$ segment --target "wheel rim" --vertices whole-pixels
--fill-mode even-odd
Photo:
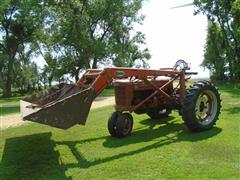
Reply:
[[[158,111],[158,114],[161,114],[159,115],[167,113],[167,109],[162,109]]]
[[[124,122],[124,134],[126,134],[130,131],[131,125],[130,119],[127,117],[125,117]]]
[[[208,125],[208,124],[212,123],[212,122],[215,118],[217,111],[218,106],[217,102],[217,98],[215,94],[211,91],[209,90],[205,90],[199,95],[196,101],[195,107],[195,111],[196,117],[200,124],[204,125]]]

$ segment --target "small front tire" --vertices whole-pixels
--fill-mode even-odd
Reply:
[[[109,117],[108,122],[108,130],[112,137],[116,137],[117,133],[116,135],[116,125],[118,117],[120,114],[120,112],[113,112],[111,116]]]
[[[133,127],[133,118],[131,114],[127,113],[122,113],[124,114],[119,115],[116,123],[116,136],[119,137],[124,137],[130,135]]]

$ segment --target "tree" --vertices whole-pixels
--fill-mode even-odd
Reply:
[[[194,3],[198,9],[197,8],[196,14],[201,13],[205,14],[210,22],[217,25],[219,30],[221,33],[222,39],[224,42],[224,48],[222,45],[222,49],[218,49],[218,57],[222,56],[221,57],[225,59],[226,63],[222,64],[224,67],[226,73],[229,74],[229,78],[232,80],[240,80],[240,23],[240,0],[194,0]],[[208,58],[203,61],[208,61],[210,62]],[[207,44],[208,47],[212,45]],[[211,52],[205,51],[209,54]],[[204,57],[209,56],[208,54]],[[211,47],[207,49],[212,49]]]
[[[67,1],[49,0],[42,0],[38,1],[26,0],[21,1],[13,0],[2,0],[0,6],[0,82],[0,86],[3,90],[3,96],[7,97],[11,96],[11,87],[14,85],[20,86],[21,91],[27,90],[26,86],[35,86],[26,82],[26,77],[35,82],[36,79],[31,79],[30,74],[34,77],[38,74],[32,61],[33,55],[40,56],[47,62],[40,74],[44,84],[47,83],[50,87],[53,81],[58,80],[64,80],[67,75],[73,76],[77,82],[80,72],[88,68],[96,68],[103,64],[131,67],[133,66],[138,67],[142,66],[147,68],[147,61],[150,57],[148,49],[141,47],[145,42],[145,38],[142,33],[133,31],[134,24],[142,22],[143,16],[138,12],[141,9],[143,0],[120,0],[116,1],[108,0],[71,0]]]
[[[14,74],[15,81],[14,82],[15,87],[17,87],[19,92],[23,95],[31,90],[36,90],[39,83],[39,74],[36,63],[32,62],[26,64],[20,65],[19,64],[17,69],[15,69]]]
[[[0,47],[1,68],[0,77],[1,81],[3,90],[3,97],[11,97],[11,88],[14,81],[14,66],[18,64],[16,58],[19,53],[19,51],[24,52],[21,48],[26,48],[26,49],[30,48],[30,45],[33,40],[35,30],[39,29],[42,24],[41,17],[42,7],[40,1],[36,2],[29,0],[22,1],[8,0],[2,0],[0,8],[0,34],[1,32]]]
[[[68,72],[78,81],[79,72],[84,69],[91,68],[97,68],[101,63],[105,63],[107,62],[111,64],[130,67],[134,65],[135,61],[138,65],[142,65],[146,66],[146,61],[151,57],[147,49],[140,50],[139,45],[144,43],[144,35],[139,32],[133,33],[133,27],[135,23],[139,23],[143,20],[143,16],[139,15],[138,12],[142,6],[142,0],[135,0],[131,1],[125,0],[114,1],[108,0],[96,0],[92,1],[88,0],[70,0],[72,1],[61,2],[57,2],[48,7],[49,15],[49,28],[45,31],[50,31],[51,38],[55,43],[52,44],[55,50],[55,56],[58,56],[58,63]]]
[[[202,66],[207,68],[212,72],[211,77],[212,79],[217,80],[222,80],[226,79],[226,66],[227,62],[225,58],[225,49],[224,51],[226,45],[224,40],[223,35],[220,28],[217,24],[213,22],[209,22],[208,25],[208,30],[206,43],[205,48],[204,56],[204,60],[202,64]]]

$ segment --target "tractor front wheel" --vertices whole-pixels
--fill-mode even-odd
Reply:
[[[108,122],[108,130],[111,135],[111,136],[115,137],[116,135],[116,124],[118,117],[121,113],[119,112],[113,112],[111,116],[109,117]]]
[[[108,130],[111,135],[111,136],[116,137],[124,137],[130,135],[133,127],[133,118],[131,114],[127,113],[114,112],[110,117],[108,121]]]
[[[220,112],[221,104],[220,95],[218,91],[215,86],[211,83],[207,81],[200,81],[198,82],[193,84],[193,86],[188,90],[182,105],[181,114],[185,123],[189,130],[194,131],[201,131],[211,129],[214,125],[218,119],[219,114]]]

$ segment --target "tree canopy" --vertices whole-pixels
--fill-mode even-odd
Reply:
[[[64,80],[66,74],[78,80],[80,71],[89,68],[97,68],[103,65],[111,65],[129,67],[147,67],[147,61],[150,57],[148,49],[142,46],[145,42],[144,34],[134,31],[134,25],[142,22],[144,18],[139,12],[143,4],[143,0],[120,0],[116,1],[108,0],[71,0],[67,1],[49,0],[42,0],[38,1],[26,0],[21,1],[13,0],[2,0],[0,8],[0,86],[3,90],[4,97],[11,96],[11,88],[15,85],[25,91],[41,84],[47,84],[51,86],[53,81],[57,81]],[[41,57],[45,60],[46,64],[40,72],[32,60],[37,57]],[[31,81],[35,83],[27,83]]]
[[[34,41],[34,32],[43,27],[42,11],[42,7],[40,4],[33,1],[18,1],[2,0],[0,7],[0,59],[1,63],[0,70],[0,86],[3,90],[3,96],[7,97],[11,96],[11,89],[16,77],[16,72],[20,72],[19,69],[21,65],[25,65],[29,62],[32,52],[31,42]]]
[[[240,81],[240,0],[194,0],[194,4],[197,6],[196,14],[201,13],[205,14],[207,17],[209,22],[208,27],[208,34],[206,42],[204,60],[202,64],[205,67],[211,70],[212,76],[215,80],[222,80],[224,79],[229,80]]]

